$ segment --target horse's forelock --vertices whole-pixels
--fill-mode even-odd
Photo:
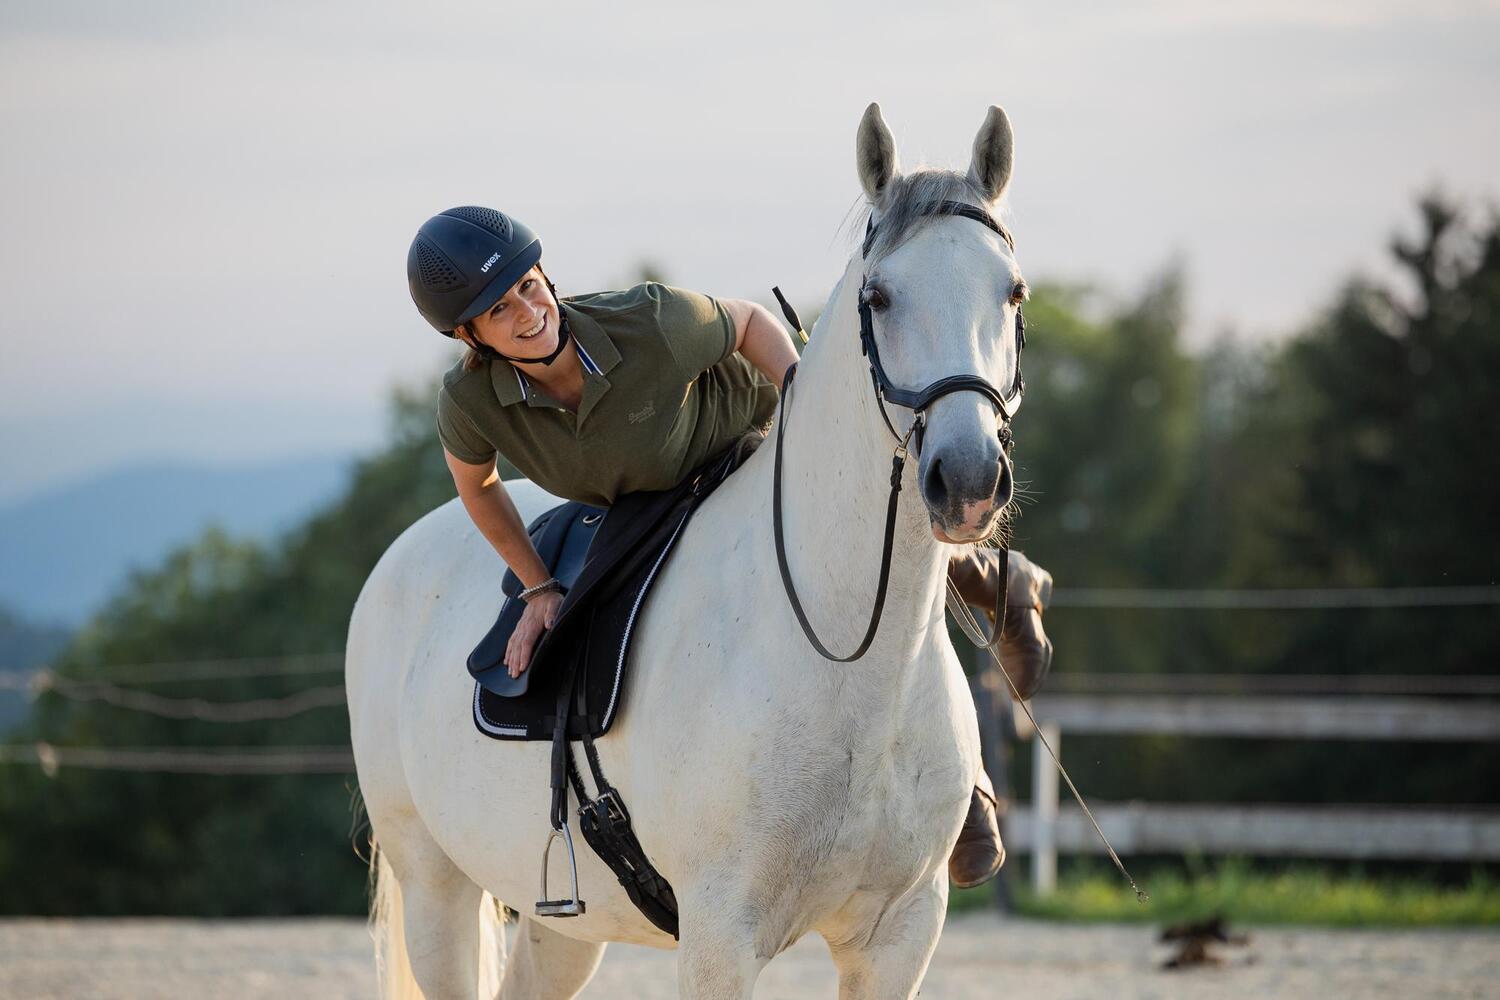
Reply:
[[[892,179],[886,199],[887,206],[879,219],[874,242],[866,259],[866,269],[871,268],[905,242],[924,218],[930,218],[930,208],[945,201],[956,201],[975,205],[993,213],[996,207],[987,201],[983,188],[966,173],[937,168],[920,168]],[[861,240],[874,209],[873,205],[867,203],[854,221]]]

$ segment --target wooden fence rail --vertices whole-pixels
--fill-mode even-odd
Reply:
[[[1421,698],[1369,697],[1308,697],[1124,695],[1042,695],[1031,706],[1039,722],[1053,721],[1069,732],[1104,734],[1165,734],[1199,736],[1312,739],[1447,741],[1500,741],[1500,704]]]
[[[1413,859],[1443,861],[1500,861],[1500,812],[1417,809],[1224,804],[1090,803],[1090,807],[1113,844],[1120,853],[1167,853],[1240,854],[1262,856],[1368,859]],[[1047,833],[1056,852],[1103,854],[1105,849],[1079,809],[1069,806],[1060,810]],[[1031,852],[1037,848],[1039,826],[1033,812],[1022,807],[1006,818],[1006,847]]]
[[[1280,856],[1488,861],[1500,860],[1500,811],[1412,809],[1389,807],[1104,803],[1091,805],[1104,831],[1121,854],[1190,851]],[[1060,755],[1063,732],[1122,735],[1153,733],[1201,737],[1486,742],[1500,741],[1500,704],[1410,697],[1304,697],[1057,694],[1041,696],[1031,705],[1042,733]],[[1041,894],[1055,889],[1057,852],[1103,852],[1097,836],[1076,807],[1059,812],[1057,772],[1049,757],[1038,745],[1033,752],[1033,801],[1027,814],[1013,814],[1006,827],[1013,847],[1031,850],[1033,886]]]

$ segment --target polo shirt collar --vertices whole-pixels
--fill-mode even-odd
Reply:
[[[618,349],[595,320],[564,302],[559,302],[567,317],[571,335],[579,352],[586,379],[589,374],[602,376],[612,370],[622,359]],[[498,401],[505,407],[523,401],[529,389],[529,382],[518,368],[503,360],[491,360],[489,365],[492,387]]]
[[[566,303],[561,303],[562,309],[566,311],[572,335],[577,340],[594,364],[596,374],[608,374],[621,360],[621,355],[613,342],[594,319],[570,306]]]

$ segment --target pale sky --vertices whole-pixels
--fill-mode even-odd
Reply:
[[[854,129],[867,102],[880,100],[904,162],[962,167],[989,103],[1008,109],[1018,142],[1009,211],[1028,278],[1091,281],[1124,298],[1170,261],[1183,261],[1191,286],[1191,336],[1201,342],[1226,326],[1253,340],[1277,336],[1305,322],[1351,272],[1379,272],[1390,233],[1414,225],[1413,199],[1436,184],[1480,207],[1500,203],[1500,4],[1276,0],[1266,3],[815,3],[455,4],[0,1],[0,502],[118,464],[163,457],[225,460],[376,446],[385,437],[388,392],[441,371],[457,354],[414,312],[403,277],[407,245],[423,219],[454,204],[485,204],[513,213],[541,233],[549,271],[565,294],[625,284],[648,258],[680,286],[766,301],[776,282],[798,303],[821,303],[853,248],[840,227],[860,193],[853,166]]]

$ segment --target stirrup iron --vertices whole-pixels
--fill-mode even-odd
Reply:
[[[586,904],[579,896],[577,863],[570,827],[566,823],[560,828],[550,831],[544,852],[541,873],[540,899],[535,903],[535,916],[570,917],[585,914]],[[567,851],[571,880],[571,897],[557,900],[549,898],[547,886],[549,854],[553,843],[558,837],[563,838]]]

